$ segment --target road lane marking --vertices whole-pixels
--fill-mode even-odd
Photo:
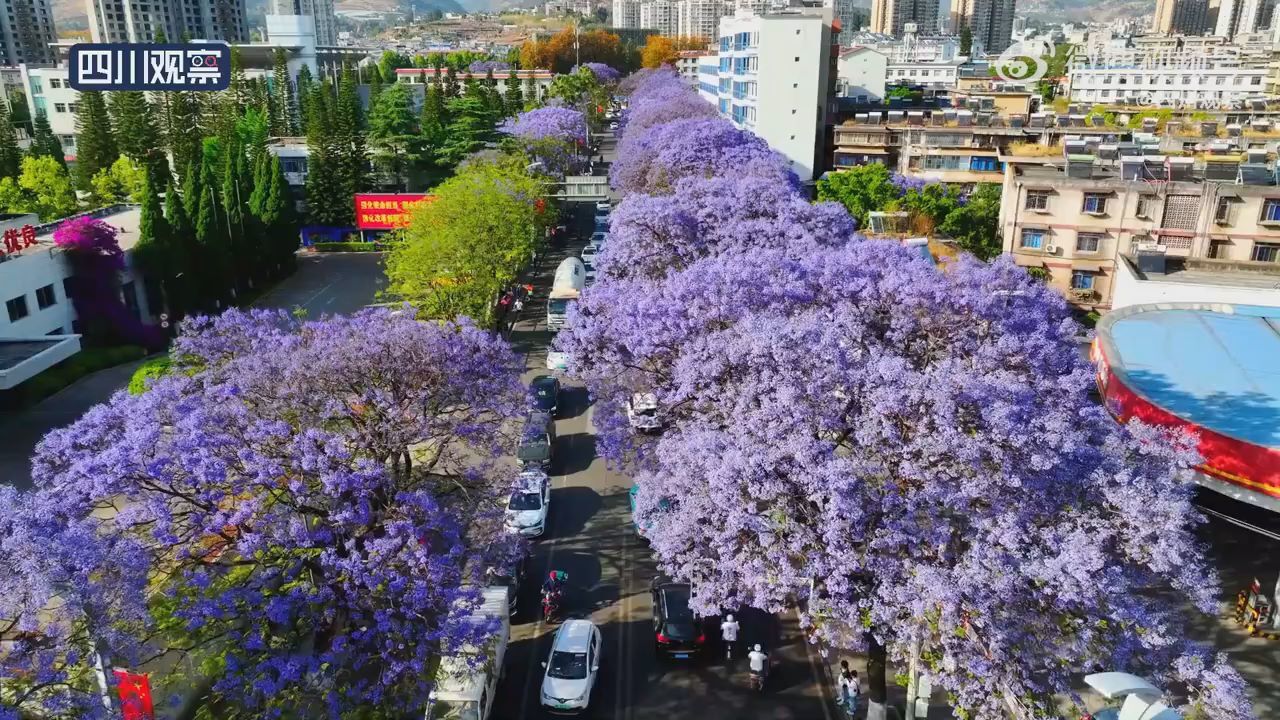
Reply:
[[[537,643],[544,631],[544,621],[540,595],[539,601],[535,606],[536,620],[533,634],[530,638],[532,649],[526,671],[526,677],[523,689],[519,717],[524,718],[528,713],[530,686],[536,672],[538,660]],[[558,532],[548,543],[547,567],[549,571],[555,569],[554,560],[556,548],[562,538]],[[561,475],[552,477],[552,490],[554,491],[556,478],[561,479],[561,488],[565,488],[564,481],[568,476]],[[539,687],[539,704],[540,698],[541,681]],[[547,575],[543,574],[544,582]],[[562,515],[558,514],[557,519]]]

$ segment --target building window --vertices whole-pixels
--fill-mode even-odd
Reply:
[[[1230,198],[1226,197],[1219,198],[1214,217],[1215,223],[1224,225],[1232,223],[1233,211],[1234,205]]]
[[[49,81],[49,85],[51,89],[57,89],[61,87],[61,80],[56,78],[51,78]]]
[[[1092,272],[1080,270],[1073,270],[1072,274],[1071,285],[1072,289],[1079,290],[1092,290],[1093,288],[1095,275]]]
[[[1251,260],[1262,262],[1269,262],[1273,263],[1280,262],[1280,244],[1264,243],[1255,243],[1251,253]],[[12,319],[12,309],[10,315]]]
[[[978,172],[993,172],[1001,170],[1000,165],[996,158],[990,157],[975,156],[971,158],[971,170]]]
[[[1280,223],[1280,199],[1268,199],[1264,201],[1260,222],[1276,223]]]
[[[1096,253],[1099,251],[1103,237],[1101,233],[1077,233],[1075,250],[1079,253]]]
[[[1038,229],[1024,229],[1021,234],[1020,241],[1020,247],[1024,249],[1041,250],[1045,244],[1045,231]]]
[[[68,103],[68,110],[72,113],[78,113],[79,109],[79,103]]]
[[[1208,252],[1208,258],[1213,259],[1229,259],[1229,252],[1228,248],[1233,244],[1230,240],[1211,240]]]
[[[1085,194],[1082,208],[1082,212],[1090,214],[1104,214],[1106,210],[1107,196],[1100,194]]]
[[[36,296],[38,308],[42,310],[52,306],[57,303],[54,285],[50,284],[45,286],[41,287],[36,290]]]
[[[7,301],[6,306],[10,322],[16,322],[21,319],[27,317],[29,313],[26,301],[25,295],[21,295]]]
[[[56,113],[63,113],[67,112],[67,105],[64,103],[55,103],[54,108]]]
[[[1152,209],[1155,198],[1151,196],[1142,195],[1137,200],[1135,211],[1135,216],[1139,218],[1150,218],[1152,215]]]
[[[1025,209],[1039,211],[1047,211],[1048,207],[1050,192],[1046,191],[1028,191],[1025,204]]]

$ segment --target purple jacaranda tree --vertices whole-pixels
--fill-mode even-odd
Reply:
[[[620,72],[612,67],[604,63],[594,62],[588,62],[579,66],[575,66],[570,70],[570,74],[576,73],[581,68],[587,68],[594,74],[598,82],[602,84],[617,83],[622,77]]]
[[[566,174],[574,172],[585,166],[585,158],[582,153],[587,137],[587,121],[584,113],[567,107],[543,107],[521,113],[500,125],[499,130],[516,138],[530,156],[541,163],[547,174],[561,178]]]
[[[670,195],[628,194],[611,214],[610,241],[600,255],[598,270],[601,278],[661,277],[670,270],[682,268],[703,257],[728,252],[745,252],[770,248],[788,248],[797,253],[815,252],[819,246],[843,245],[854,236],[854,226],[848,213],[839,203],[810,203],[789,187],[772,178],[749,175],[690,177],[678,181]]]
[[[136,396],[121,392],[74,424],[45,436],[32,460],[40,509],[53,523],[92,520],[97,536],[147,547],[144,567],[153,573],[147,604],[151,629],[162,649],[177,648],[213,669],[212,698],[253,716],[292,715],[343,717],[367,707],[423,708],[434,658],[491,630],[471,627],[461,616],[479,599],[466,585],[479,581],[486,565],[508,561],[517,548],[502,526],[500,495],[509,487],[494,463],[513,443],[503,424],[524,407],[518,360],[506,343],[468,323],[418,322],[409,309],[369,311],[307,323],[280,311],[229,312],[215,318],[189,318],[172,348],[175,371]]]
[[[654,126],[635,137],[630,131],[619,148],[617,161],[610,167],[610,182],[613,188],[623,193],[665,194],[671,192],[677,182],[686,177],[748,176],[753,175],[770,179],[781,185],[797,188],[799,183],[784,157],[770,148],[764,140],[719,118],[678,120]]]
[[[510,63],[504,61],[492,60],[479,60],[471,63],[468,67],[468,72],[474,75],[482,75],[491,71],[495,73],[509,71],[511,67]]]
[[[43,496],[21,494],[11,486],[0,486],[0,564],[6,581],[0,597],[0,683],[0,719],[13,720],[23,717],[76,718],[106,718],[99,687],[88,668],[96,649],[114,648],[106,662],[127,666],[141,658],[139,639],[148,624],[143,602],[147,583],[147,556],[142,546],[128,538],[99,536],[92,520],[67,520],[48,510]]]
[[[1081,672],[1122,668],[1189,683],[1214,718],[1251,718],[1238,675],[1185,640],[1178,596],[1205,612],[1214,612],[1217,581],[1192,534],[1196,515],[1183,471],[1194,459],[1190,439],[1141,426],[1120,427],[1089,398],[1093,372],[1074,347],[1077,328],[1060,297],[1005,260],[989,265],[963,259],[942,271],[894,242],[855,241],[803,254],[776,248],[707,256],[657,282],[649,279],[601,280],[581,303],[561,344],[606,409],[639,384],[659,396],[668,430],[637,454],[621,456],[639,483],[638,516],[665,571],[694,583],[696,609],[710,614],[745,604],[779,612],[800,597],[802,621],[812,637],[835,647],[869,652],[873,702],[883,703],[886,659],[905,665],[917,642],[927,671],[970,718],[1047,717],[1054,693],[1067,692]],[[594,416],[603,452],[630,442],[608,436],[626,429],[597,410]]]
[[[125,254],[118,242],[117,230],[103,221],[85,215],[62,222],[54,232],[54,242],[65,253],[73,272],[69,284],[70,296],[80,322],[86,334],[101,342],[110,343],[123,341],[154,349],[164,346],[164,337],[157,327],[142,324],[128,309],[121,298],[121,274],[126,268]]]
[[[653,126],[681,119],[717,117],[716,108],[704,99],[669,67],[651,71],[630,95],[628,105],[619,120],[618,134],[624,143],[627,139],[636,137]]]

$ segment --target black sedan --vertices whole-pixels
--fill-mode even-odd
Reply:
[[[560,380],[552,375],[541,375],[534,378],[530,384],[531,408],[540,411],[549,413],[553,415],[557,414],[560,389]]]
[[[655,650],[659,658],[678,660],[690,660],[698,658],[706,648],[707,640],[703,620],[695,616],[689,606],[691,589],[688,584],[669,581],[657,576],[651,585],[653,597]]]

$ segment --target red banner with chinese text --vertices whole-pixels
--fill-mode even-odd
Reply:
[[[434,196],[426,194],[402,193],[398,194],[356,194],[355,201],[356,227],[362,230],[392,229],[406,226],[412,213],[419,207],[435,200]]]
[[[121,715],[124,720],[154,720],[155,716],[148,676],[144,674],[134,674],[124,670],[116,669],[114,673],[118,683],[118,692],[121,703]]]

